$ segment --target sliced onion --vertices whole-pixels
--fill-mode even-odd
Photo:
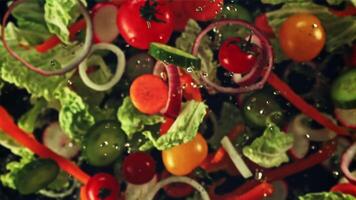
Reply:
[[[351,143],[348,139],[341,137],[337,137],[336,140],[336,149],[332,156],[323,162],[322,161],[322,166],[329,170],[333,170],[335,161],[334,158],[341,158],[342,156],[342,155],[351,144]]]
[[[84,18],[86,25],[86,35],[84,44],[82,49],[78,56],[77,56],[72,60],[64,65],[61,69],[50,71],[44,70],[34,66],[21,57],[14,51],[10,47],[7,43],[5,33],[6,23],[12,12],[14,8],[20,4],[26,2],[26,0],[19,0],[13,2],[8,9],[5,14],[2,21],[1,32],[1,37],[3,44],[5,48],[9,53],[12,56],[27,67],[28,69],[33,71],[41,75],[46,76],[62,75],[76,68],[80,62],[81,62],[86,58],[90,51],[92,45],[93,35],[93,28],[91,19],[89,14],[87,10],[83,4],[79,0],[79,10],[82,14]]]
[[[201,195],[201,199],[204,200],[210,200],[209,194],[207,192],[204,187],[193,179],[185,176],[172,176],[163,180],[162,180],[156,184],[154,188],[152,188],[151,192],[147,195],[145,199],[148,200],[153,200],[156,193],[162,188],[166,185],[173,183],[179,182],[188,184],[190,185],[197,190],[198,190]]]
[[[354,142],[347,150],[343,155],[341,159],[341,166],[340,166],[342,171],[347,179],[348,179],[350,183],[355,184],[356,184],[356,177],[350,172],[349,168],[352,162],[356,155],[356,142]]]
[[[160,77],[165,81],[167,80],[165,69],[166,64],[160,61],[157,61],[155,65],[153,70],[153,74]]]
[[[279,180],[271,183],[273,187],[273,192],[271,196],[265,198],[267,199],[264,200],[286,200],[288,195],[288,184],[283,180]]]
[[[230,25],[239,25],[251,30],[256,37],[258,38],[261,43],[261,55],[260,55],[256,65],[253,69],[257,73],[262,71],[263,75],[261,79],[256,83],[252,84],[248,86],[243,86],[235,88],[231,87],[225,87],[218,85],[211,81],[207,79],[207,77],[201,74],[200,78],[209,86],[221,92],[234,94],[237,93],[247,92],[259,89],[263,87],[266,82],[268,77],[271,72],[273,64],[273,52],[272,47],[267,39],[255,26],[248,23],[242,20],[236,19],[232,20],[223,20],[215,22],[211,24],[200,33],[197,37],[193,45],[192,52],[193,55],[197,55],[200,44],[204,36],[210,31],[216,28],[220,28],[221,26]],[[255,73],[251,73],[251,77],[252,75]]]
[[[244,178],[248,178],[253,176],[252,172],[250,170],[244,161],[234,147],[230,140],[227,136],[224,136],[222,140],[221,139],[221,143],[223,147],[226,151],[227,153],[230,157],[238,171],[239,171]]]
[[[290,152],[294,158],[300,159],[306,156],[309,150],[310,144],[310,142],[306,135],[306,130],[303,123],[302,123],[304,116],[305,115],[297,115],[290,123],[287,128],[287,132],[292,134],[294,138],[293,145],[293,146],[290,150]]]
[[[349,183],[348,179],[346,177],[342,177],[338,182],[339,183]],[[351,172],[352,176],[356,177],[356,170],[355,170]]]
[[[99,84],[92,82],[88,76],[87,72],[88,64],[87,66],[88,59],[85,59],[79,66],[79,74],[83,82],[90,88],[97,91],[105,91],[110,89],[116,84],[119,82],[123,74],[125,67],[126,59],[125,61],[125,56],[122,50],[118,47],[112,44],[106,43],[98,43],[100,44],[95,44],[92,49],[91,52],[92,53],[97,50],[109,50],[116,54],[117,58],[117,64],[115,73],[111,80],[104,84]]]
[[[125,193],[125,200],[138,200],[145,199],[146,196],[156,184],[157,182],[157,176],[154,176],[150,181],[144,184],[138,185],[133,184],[129,183],[127,185]]]

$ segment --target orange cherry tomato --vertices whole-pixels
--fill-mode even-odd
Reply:
[[[297,14],[290,17],[285,21],[283,23],[279,31],[279,41],[282,49],[285,54],[292,59],[299,62],[311,60],[317,56],[325,45],[326,35],[323,27],[320,21],[316,16],[305,13]]]
[[[162,156],[163,162],[168,172],[174,175],[186,175],[193,171],[197,167],[204,161],[208,154],[208,146],[206,141],[201,134],[198,133],[194,139],[188,142],[174,147],[167,150],[162,151]]]

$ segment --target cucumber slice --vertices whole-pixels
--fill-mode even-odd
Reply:
[[[181,67],[194,70],[199,70],[200,68],[201,62],[199,58],[191,54],[181,50],[164,44],[158,43],[151,43],[150,46],[148,53],[153,57],[158,60]]]
[[[59,172],[59,167],[56,162],[50,159],[39,159],[33,161],[28,164],[17,173],[15,177],[14,183],[16,188],[21,194],[26,195],[35,193],[42,189],[47,187],[51,182],[55,180]]]
[[[344,73],[338,77],[336,79],[333,83],[331,89],[331,97],[336,107],[346,109],[351,109],[356,108],[356,69],[352,69]]]

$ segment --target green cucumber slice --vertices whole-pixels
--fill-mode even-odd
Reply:
[[[181,50],[164,44],[158,43],[151,43],[150,46],[148,53],[153,57],[156,59],[161,61],[165,63],[171,64],[188,69],[194,70],[198,70],[200,69],[201,61],[198,57],[194,56],[191,54]]]
[[[14,182],[16,188],[21,194],[26,195],[35,193],[42,189],[46,188],[49,184],[55,180],[59,172],[59,167],[56,162],[50,159],[39,159],[33,161],[29,163],[16,174]]]
[[[356,108],[356,69],[352,69],[344,73],[337,77],[335,81],[332,83],[331,90],[331,97],[336,107],[346,109],[351,109]]]

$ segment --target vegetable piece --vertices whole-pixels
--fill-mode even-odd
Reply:
[[[223,147],[226,151],[227,153],[230,157],[234,164],[237,169],[246,180],[248,178],[254,175],[252,173],[244,161],[238,153],[233,145],[227,136],[225,136],[221,141],[221,143]]]
[[[268,19],[265,13],[258,15],[255,19],[255,26],[262,32],[267,36],[269,37],[273,37],[275,36],[273,30],[269,24],[268,21]]]
[[[197,190],[198,190],[201,196],[202,200],[210,200],[209,195],[204,188],[204,187],[197,182],[195,180],[185,176],[173,176],[168,178],[167,178],[158,182],[155,186],[147,196],[147,200],[153,200],[155,195],[160,189],[166,185],[176,182],[180,182],[188,184],[195,188]]]
[[[154,43],[154,42],[150,44],[149,50],[149,54],[156,59],[168,64],[172,64],[181,67],[192,70],[199,70],[201,61],[199,58],[181,50],[164,44],[158,43]]]
[[[146,53],[139,53],[130,57],[127,62],[126,66],[125,74],[128,78],[128,79],[132,81],[133,80],[139,76],[143,75],[144,74],[150,74],[154,71],[153,70],[155,64],[155,60],[148,54]]]
[[[39,119],[38,121],[39,116],[45,109],[47,105],[47,103],[45,100],[41,99],[38,100],[37,99],[33,106],[28,112],[21,116],[21,117],[18,122],[18,126],[23,130],[26,132],[33,132],[36,127],[38,124]]]
[[[288,195],[288,187],[287,182],[286,182],[283,180],[279,180],[271,183],[273,188],[273,192],[271,196],[267,197],[266,200],[286,200]]]
[[[351,109],[356,108],[356,95],[354,91],[356,90],[356,69],[352,69],[342,74],[335,79],[332,84],[331,89],[331,97],[333,101],[337,107],[347,109]]]
[[[174,123],[175,119],[167,117],[166,117],[164,122],[161,124],[160,129],[160,135],[162,135],[166,134],[169,129],[172,125]]]
[[[94,42],[98,43],[101,42],[109,43],[116,39],[116,38],[119,34],[119,31],[117,26],[116,25],[116,21],[118,10],[117,6],[114,4],[110,2],[106,2],[104,3],[98,3],[93,7],[92,12],[93,27],[94,35]]]
[[[95,124],[88,132],[85,136],[84,141],[84,149],[83,147],[84,154],[89,164],[96,166],[106,166],[112,163],[123,153],[124,149],[124,145],[126,141],[126,138],[118,123],[114,121],[103,121]]]
[[[163,163],[168,171],[172,174],[181,176],[182,175],[186,175],[193,171],[197,167],[202,163],[207,156],[208,152],[208,148],[207,144],[205,140],[201,134],[197,134],[191,141],[179,145],[162,151],[162,157]]]
[[[50,159],[39,159],[33,161],[26,165],[16,175],[14,183],[16,188],[21,194],[26,195],[35,193],[44,188],[53,181],[54,181],[57,176],[59,172],[59,168],[56,162]]]
[[[125,158],[122,169],[123,169],[123,175],[126,181],[132,184],[140,185],[149,182],[155,176],[156,170],[156,164],[154,160],[151,156],[150,154],[142,152],[137,152],[129,154],[126,158]]]
[[[84,61],[80,63],[79,68],[79,74],[84,83],[89,87],[94,90],[99,91],[103,91],[111,89],[113,86],[119,82],[122,76],[125,69],[125,62],[126,64],[125,56],[121,49],[114,45],[101,43],[102,44],[95,44],[92,48],[90,54],[97,50],[107,50],[111,51],[116,54],[117,58],[116,72],[115,73],[111,80],[104,84],[98,85],[100,84],[95,83],[89,79],[89,78],[86,71],[87,71],[88,65],[87,66],[88,59],[82,60]]]
[[[199,21],[208,21],[213,19],[222,11],[224,2],[223,0],[216,0],[212,1],[208,0],[192,0],[194,1],[185,2],[184,6],[186,14],[187,15],[191,18],[192,18]]]
[[[297,159],[301,159],[305,157],[309,151],[310,143],[310,142],[307,137],[308,130],[306,130],[302,120],[304,115],[297,115],[297,116],[293,118],[291,122],[288,124],[287,131],[288,133],[292,134],[292,135],[294,139],[293,143],[293,147],[290,150],[291,153],[293,157]]]
[[[299,62],[311,60],[317,56],[325,45],[326,36],[325,31],[319,19],[315,15],[304,13],[296,14],[287,18],[283,23],[279,31],[279,41],[282,49],[285,54],[292,59]]]
[[[354,142],[346,151],[342,156],[341,160],[341,164],[340,167],[345,176],[349,181],[350,183],[355,184],[356,184],[356,177],[350,172],[349,168],[354,158],[355,160],[356,150],[356,142]]]
[[[351,195],[355,197],[356,197],[356,186],[354,184],[348,183],[342,183],[338,184],[332,187],[330,191],[333,192],[338,192]]]
[[[73,163],[66,159],[53,152],[38,142],[32,137],[28,135],[18,128],[11,117],[3,107],[0,107],[0,129],[17,141],[19,143],[26,147],[41,157],[46,158],[50,158],[57,162],[61,169],[65,171],[83,183],[85,183],[89,180],[89,176]]]
[[[199,86],[197,85],[190,74],[183,72],[183,73],[180,77],[180,81],[182,90],[183,92],[183,96],[185,100],[190,101],[188,100],[202,101],[202,94],[201,94]]]
[[[86,25],[86,35],[84,44],[82,50],[74,59],[67,63],[59,69],[51,71],[45,70],[37,67],[33,65],[27,61],[14,51],[8,44],[6,40],[5,29],[7,21],[13,9],[18,5],[22,3],[27,0],[20,0],[11,4],[9,8],[5,14],[3,19],[1,29],[2,41],[3,45],[10,55],[19,61],[29,69],[39,74],[44,76],[48,76],[61,75],[73,70],[79,63],[85,59],[91,48],[92,40],[92,25],[88,11],[86,9],[82,3],[79,3],[79,9],[84,17]]]
[[[335,112],[336,117],[340,123],[346,127],[354,129],[356,129],[356,108],[354,109],[344,109],[336,108],[334,112]]]
[[[293,135],[283,133],[276,125],[272,123],[268,123],[266,128],[262,136],[254,140],[251,145],[243,147],[243,154],[251,160],[260,166],[266,168],[279,167],[282,163],[290,161],[286,153],[293,145]]]
[[[332,12],[335,15],[339,17],[354,16],[356,15],[356,9],[355,5],[347,5],[345,9],[341,10],[331,9],[329,9],[331,13]]]
[[[102,199],[109,200],[117,200],[121,198],[119,198],[120,192],[120,186],[118,182],[112,175],[104,173],[99,173],[95,175],[88,181],[88,182],[84,190],[85,190],[84,194],[86,194],[86,198],[89,200],[104,200]]]
[[[186,26],[188,21],[190,18],[190,16],[185,12],[185,8],[184,4],[189,2],[185,2],[180,0],[170,0],[169,2],[169,6],[173,16],[173,22],[174,20],[173,26],[175,27],[173,27],[175,31],[183,31]]]
[[[152,189],[156,184],[157,182],[157,176],[154,176],[150,181],[144,184],[138,185],[127,183],[127,186],[125,192],[125,200],[138,200],[145,199],[146,196]]]
[[[301,196],[297,199],[302,200],[320,200],[318,199],[327,200],[352,200],[356,197],[354,197],[350,195],[340,193],[328,192],[322,192],[320,193],[310,193],[303,196]]]
[[[268,83],[277,90],[282,92],[280,94],[288,100],[297,108],[305,114],[320,124],[331,130],[335,132],[339,135],[349,135],[349,134],[348,130],[343,127],[338,126],[332,122],[333,121],[329,119],[323,115],[315,108],[307,103],[298,95],[285,83],[281,80],[280,80],[276,74],[272,73],[271,74],[268,79]]]
[[[189,185],[190,184],[182,183],[174,183],[167,185],[164,187],[163,188],[165,192],[169,197],[178,198],[182,198],[186,197],[194,192],[194,188]],[[162,180],[164,179],[172,176],[169,172],[165,171],[163,171],[160,178]]]
[[[272,185],[268,183],[265,182],[255,187],[249,191],[239,196],[236,200],[260,200],[265,199],[265,197],[269,196],[273,193],[274,189]]]
[[[167,43],[173,31],[173,17],[168,5],[163,1],[141,0],[137,0],[135,1],[126,1],[120,8],[117,17],[117,25],[122,36],[128,44],[134,47],[141,49],[148,49],[151,42]]]
[[[141,112],[147,114],[156,114],[160,112],[164,108],[167,103],[168,97],[168,90],[167,86],[163,80],[158,77],[154,75],[148,74],[140,76],[134,80],[130,87],[130,97],[134,106]]]
[[[75,157],[78,153],[80,149],[75,143],[71,141],[69,137],[64,133],[57,122],[50,124],[45,130],[43,134],[43,144],[56,153],[68,159]]]

